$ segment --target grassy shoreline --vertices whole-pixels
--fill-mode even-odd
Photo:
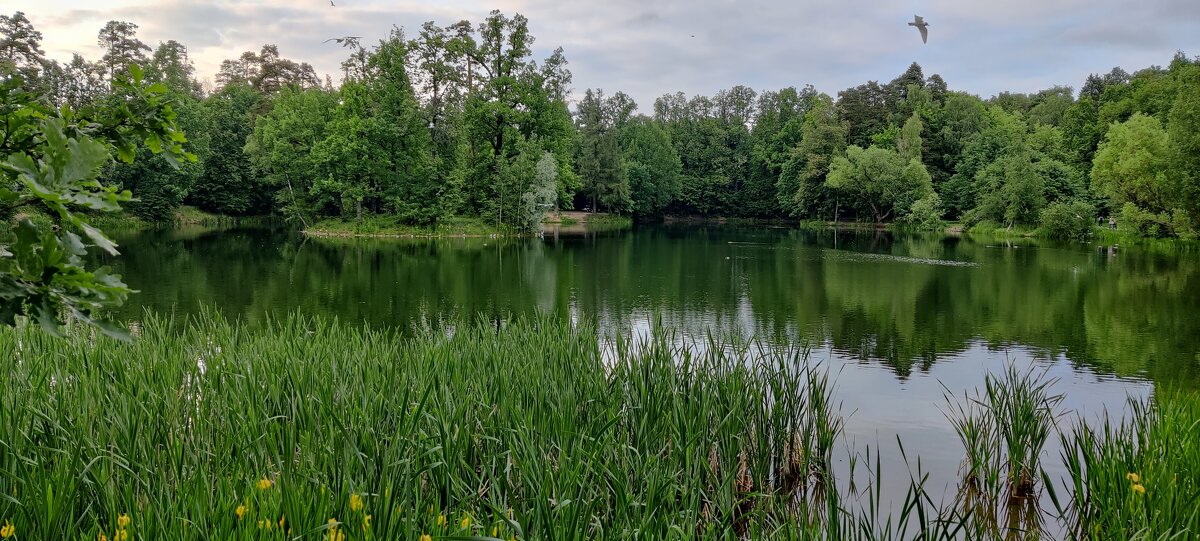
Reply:
[[[392,539],[444,538],[553,539],[781,538],[884,539],[949,539],[1004,530],[1004,499],[986,490],[992,510],[961,498],[944,506],[932,503],[919,470],[907,472],[909,502],[894,515],[879,511],[878,470],[869,451],[853,480],[863,483],[855,494],[843,494],[831,457],[842,441],[842,418],[828,375],[810,367],[799,352],[762,351],[732,342],[697,351],[676,345],[665,331],[642,343],[602,353],[595,329],[550,317],[516,319],[500,326],[483,320],[427,329],[414,338],[313,318],[289,317],[252,330],[207,314],[180,324],[151,316],[135,328],[139,340],[122,344],[77,327],[65,341],[29,328],[0,330],[0,370],[9,376],[0,403],[0,521],[10,521],[20,539],[115,537],[119,530],[139,539],[234,539],[299,538]],[[1193,395],[1160,392],[1162,399],[1142,406],[1131,423],[1062,430],[1075,491],[1057,493],[1065,526],[1090,539],[1152,539],[1200,533],[1194,465],[1200,462],[1200,401]],[[1037,450],[1020,437],[1032,421],[1022,416],[1041,407],[1036,380],[1000,380],[991,418],[1006,419],[989,432],[1012,460],[1012,449]]]
[[[386,216],[369,216],[359,220],[349,220],[337,218],[321,220],[304,227],[302,231],[305,235],[316,237],[414,238],[427,237],[489,237],[516,236],[519,232],[506,228],[497,228],[495,224],[488,224],[476,218],[458,217],[443,219],[433,226],[417,226],[398,223],[394,218]]]
[[[411,238],[433,238],[456,237],[476,238],[519,237],[532,235],[506,226],[500,227],[477,218],[463,217],[454,217],[443,219],[433,226],[417,226],[399,223],[394,218],[385,216],[370,216],[361,220],[327,219],[314,223],[302,230],[304,234],[315,237]],[[604,231],[624,229],[632,226],[632,219],[623,216],[595,215],[577,216],[582,213],[564,213],[557,216],[548,216],[545,225],[555,227],[573,227],[588,231]]]

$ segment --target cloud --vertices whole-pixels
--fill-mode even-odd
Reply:
[[[139,23],[141,39],[153,44],[173,38],[188,45],[201,75],[212,77],[221,61],[275,42],[286,57],[312,63],[319,72],[337,76],[345,51],[324,39],[347,35],[363,35],[367,43],[386,36],[395,24],[413,33],[428,19],[445,25],[463,19],[480,22],[492,8],[529,17],[537,58],[544,58],[557,46],[564,46],[577,90],[594,87],[626,91],[648,112],[656,96],[679,90],[694,96],[745,83],[761,90],[811,84],[830,94],[869,80],[889,81],[916,60],[928,74],[939,73],[955,88],[987,96],[1006,90],[1030,92],[1057,84],[1079,87],[1086,75],[1120,65],[1131,71],[1153,64],[1166,64],[1176,50],[1200,52],[1200,1],[1164,0],[1146,5],[1130,0],[740,0],[609,0],[602,2],[567,0],[335,0],[337,7],[328,6],[328,0],[222,0],[200,3],[189,0],[112,0],[100,11],[91,0],[10,0],[8,9],[24,11],[45,35],[44,49],[63,59],[76,50],[93,59],[99,55],[94,35],[107,19],[117,18]],[[929,44],[924,46],[908,23],[915,11],[931,23]]]

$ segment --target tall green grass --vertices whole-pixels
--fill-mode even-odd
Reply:
[[[947,389],[946,394],[950,407],[946,415],[963,445],[965,454],[961,470],[962,480],[959,490],[959,504],[975,518],[971,523],[975,535],[1011,539],[1037,539],[1043,534],[1043,526],[1039,500],[1045,489],[1055,498],[1054,486],[1046,474],[1041,461],[1045,445],[1056,428],[1056,420],[1063,415],[1058,409],[1063,397],[1052,392],[1055,380],[1033,371],[1022,371],[1011,365],[999,374],[986,374],[983,390],[959,400]]]
[[[713,338],[702,347],[688,347],[663,330],[638,343],[621,342],[603,351],[594,328],[550,317],[516,319],[499,328],[490,320],[424,329],[412,337],[315,318],[288,317],[251,330],[212,314],[180,322],[151,316],[135,329],[140,338],[128,344],[96,336],[89,328],[73,328],[69,339],[53,339],[33,329],[0,330],[0,372],[6,375],[0,399],[0,527],[11,523],[15,539],[423,539],[764,539],[969,539],[984,531],[971,508],[935,502],[919,457],[903,457],[909,471],[884,473],[884,445],[849,454],[848,466],[834,467],[836,452],[846,449],[835,381],[800,350],[781,350]],[[1125,465],[1081,458],[1080,494],[1081,528],[1122,528],[1128,518],[1091,511],[1086,503],[1114,497],[1093,471],[1124,479]],[[1164,466],[1141,464],[1147,496],[1167,490]],[[889,502],[881,480],[899,478],[905,497]],[[1189,520],[1182,498],[1158,526]],[[1178,486],[1195,492],[1195,481],[1180,469]],[[1171,419],[1174,424],[1200,413],[1194,406]],[[1004,384],[1038,387],[1034,378]]]
[[[1114,420],[1106,415],[1098,427],[1081,422],[1063,435],[1063,458],[1070,476],[1071,500],[1064,511],[1072,535],[1079,539],[1108,540],[1156,540],[1200,538],[1200,402],[1195,395],[1176,391],[1161,392],[1153,403],[1130,401],[1127,418]]]
[[[622,347],[612,359],[601,355],[595,331],[550,318],[517,319],[498,331],[490,321],[426,331],[413,338],[316,319],[288,317],[253,332],[211,315],[181,324],[152,316],[138,327],[138,340],[122,344],[77,328],[70,339],[56,340],[34,330],[0,331],[0,371],[8,375],[0,407],[0,519],[12,521],[19,539],[98,538],[178,539],[345,538],[415,539],[469,536],[532,539],[804,538],[824,532],[853,531],[861,518],[838,507],[830,462],[842,423],[826,376],[808,369],[802,352],[749,354],[716,344],[701,350],[681,346],[662,333],[638,347]]]

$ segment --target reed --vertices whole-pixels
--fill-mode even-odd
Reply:
[[[1076,539],[1137,540],[1192,539],[1200,537],[1200,479],[1195,471],[1200,462],[1200,401],[1195,394],[1172,390],[1161,391],[1150,403],[1130,399],[1128,413],[1124,418],[1114,419],[1106,414],[1096,427],[1081,421],[1063,434],[1063,461],[1069,473],[1070,500],[1059,508],[1068,522],[1070,532]]]
[[[0,330],[0,373],[6,374],[0,405],[0,526],[15,539],[424,539],[823,539],[968,539],[983,531],[973,509],[933,500],[920,458],[904,456],[906,472],[883,472],[882,445],[859,454],[846,445],[834,379],[805,352],[716,337],[689,346],[661,328],[644,340],[618,342],[609,350],[591,326],[546,316],[425,327],[409,335],[299,316],[276,319],[253,329],[204,313],[182,321],[148,315],[128,344],[97,336],[88,328],[72,328],[68,339],[56,339],[30,328]],[[1180,404],[1148,408],[1137,425],[1098,433],[1077,429],[1075,499],[1063,499],[1081,531],[1122,531],[1143,509],[1164,512],[1142,525],[1151,532],[1178,531],[1172,524],[1195,528],[1195,482],[1184,465],[1196,464],[1196,400],[1179,398]],[[1038,467],[1042,406],[1053,398],[1036,378],[1008,378],[996,383],[1032,386],[1019,392],[994,388],[1003,416],[995,426],[1035,431],[1006,445],[1007,486],[1023,484]],[[885,501],[884,478],[906,485],[903,502]],[[1125,473],[1142,474],[1146,500],[1138,504]],[[838,450],[847,449],[848,467],[834,468]],[[1138,454],[1123,455],[1128,438],[1136,438]],[[1131,506],[1128,512],[1110,509],[1112,501]]]

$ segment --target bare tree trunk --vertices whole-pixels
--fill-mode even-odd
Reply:
[[[296,214],[300,219],[303,226],[307,229],[309,226],[305,220],[302,213],[299,208],[292,184],[289,177],[287,181],[290,194],[293,201],[293,206],[296,207]]]

